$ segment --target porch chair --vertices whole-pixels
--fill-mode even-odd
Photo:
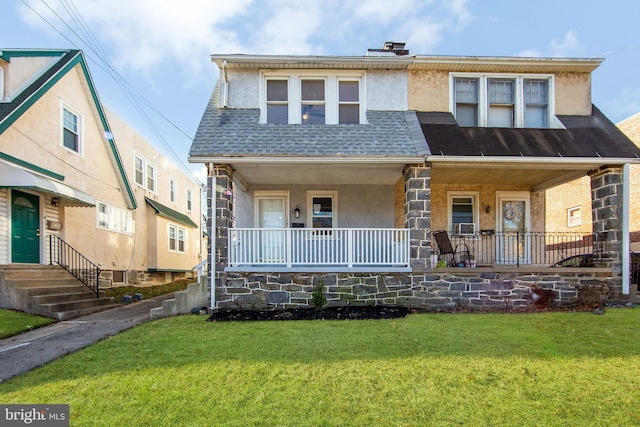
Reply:
[[[471,260],[470,251],[468,246],[465,242],[455,245],[455,250],[446,231],[433,231],[433,236],[437,243],[439,254],[437,259],[442,259],[446,255],[451,255],[451,261],[447,265],[453,266],[457,266],[459,262],[464,262],[464,258],[460,258],[457,262],[457,256],[459,252],[461,256],[466,253],[466,260],[470,262]],[[457,249],[461,247],[460,253]]]

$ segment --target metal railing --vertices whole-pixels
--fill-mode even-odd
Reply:
[[[56,235],[49,235],[49,255],[50,265],[54,263],[58,264],[70,273],[81,282],[95,293],[97,298],[99,298],[99,281],[101,270],[100,268]]]
[[[409,266],[409,229],[383,228],[332,228],[328,229],[294,228],[269,229],[264,228],[229,228],[229,265],[233,267],[245,265],[280,265],[288,267],[297,266],[335,266],[340,265],[350,268],[357,266],[382,266],[405,267]]]
[[[551,266],[573,256],[593,253],[594,235],[582,233],[552,232],[496,232],[490,231],[467,235],[457,235],[449,233],[451,244],[456,250],[456,259],[451,261],[455,264],[466,261],[467,252],[476,265],[512,265],[517,266],[526,265]],[[434,240],[434,246],[438,254],[437,246]]]

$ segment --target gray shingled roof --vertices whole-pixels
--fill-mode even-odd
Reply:
[[[456,156],[504,156],[560,158],[565,157],[606,158],[640,158],[640,150],[609,120],[593,105],[591,116],[557,116],[567,129],[492,128],[488,127],[459,127],[453,115],[445,112],[421,112],[417,113],[425,137],[433,155]]]
[[[414,156],[422,158],[429,153],[415,111],[367,111],[368,125],[287,125],[259,124],[260,109],[217,109],[217,89],[211,98],[203,116],[190,151],[190,157],[246,156],[308,156],[401,157]]]

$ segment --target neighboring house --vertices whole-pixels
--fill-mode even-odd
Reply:
[[[6,49],[0,51],[0,265],[29,264],[50,264],[50,250],[56,252],[60,238],[101,269],[100,285],[165,282],[177,277],[191,276],[193,267],[201,260],[201,185],[174,166],[169,160],[102,106],[81,50],[28,50]]]
[[[571,182],[548,190],[546,194],[547,212],[547,224],[551,230],[564,232],[578,229],[585,232],[591,232],[591,189],[588,177],[582,177]],[[629,225],[630,249],[635,252],[640,252],[640,166],[633,164],[629,166],[629,215],[628,219]],[[616,125],[636,146],[640,147],[640,112],[620,122]]]
[[[621,188],[609,186],[618,181],[623,164],[637,162],[639,151],[591,102],[591,73],[602,59],[410,56],[402,44],[390,43],[363,56],[212,55],[221,72],[219,82],[205,111],[190,152],[190,161],[207,164],[209,175],[209,222],[213,288],[211,307],[251,308],[307,306],[314,286],[323,286],[331,305],[397,304],[438,309],[460,306],[496,307],[531,305],[533,287],[552,286],[558,299],[568,302],[577,298],[576,283],[608,276],[621,294],[629,293],[622,280],[618,222],[623,212],[610,208],[596,218],[597,243],[573,234],[556,243],[546,231],[544,190],[590,174],[595,206],[610,205]],[[568,272],[560,278],[550,266],[567,248],[586,243],[597,247],[599,268],[578,277]],[[447,240],[437,245],[432,231],[446,230],[456,254],[447,254]],[[482,269],[434,268],[436,256],[447,260],[450,265],[479,265]]]

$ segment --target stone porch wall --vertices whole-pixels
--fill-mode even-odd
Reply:
[[[569,306],[578,302],[577,285],[594,285],[604,280],[612,284],[619,294],[620,285],[612,282],[611,273],[604,269],[580,269],[533,272],[497,272],[462,269],[440,269],[427,273],[228,273],[220,278],[216,292],[217,307],[221,309],[258,310],[309,307],[314,286],[323,285],[328,306],[367,305],[397,305],[433,311],[466,308],[481,310],[491,310],[507,308],[525,308],[535,303],[533,289],[537,287],[554,291],[555,299],[554,305]]]

